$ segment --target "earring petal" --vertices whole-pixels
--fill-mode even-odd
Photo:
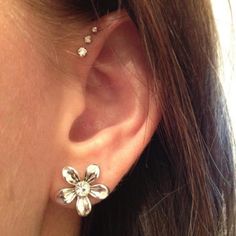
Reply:
[[[105,199],[109,194],[110,191],[109,191],[108,187],[104,186],[106,185],[101,184],[97,184],[90,187],[90,193],[89,193],[92,197],[97,198],[101,200]]]
[[[100,174],[100,170],[99,166],[98,166],[94,164],[90,165],[89,165],[86,170],[85,177],[85,181],[89,182],[87,183],[92,183],[94,180],[98,178]]]
[[[78,172],[73,168],[71,167],[64,167],[62,171],[62,174],[64,178],[69,184],[74,185],[75,185],[80,181]]]
[[[74,188],[66,188],[59,190],[59,191],[57,195],[57,198],[60,202],[61,203],[65,204],[69,204],[75,199],[76,195]]]
[[[85,197],[78,197],[77,200],[76,205],[76,209],[79,215],[82,216],[86,216],[90,213],[92,208],[91,203],[88,197],[87,196]]]

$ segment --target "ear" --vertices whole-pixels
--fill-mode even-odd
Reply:
[[[150,91],[150,82],[152,78],[150,71],[136,27],[129,17],[124,12],[117,12],[105,16],[98,21],[100,22],[94,22],[83,31],[85,36],[93,26],[98,25],[99,30],[97,34],[92,36],[92,43],[87,46],[88,53],[86,57],[82,58],[78,56],[75,60],[75,66],[81,85],[82,90],[78,96],[70,89],[65,93],[63,110],[61,114],[63,118],[59,125],[61,132],[60,132],[63,148],[65,154],[55,165],[55,174],[51,188],[51,197],[55,200],[55,193],[66,185],[61,176],[61,171],[64,166],[71,166],[78,170],[82,179],[88,165],[92,164],[96,164],[100,167],[101,173],[97,182],[104,184],[112,191],[130,169],[136,162],[150,140],[157,127],[161,114],[158,102]]]

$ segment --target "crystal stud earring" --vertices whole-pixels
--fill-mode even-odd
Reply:
[[[86,216],[90,213],[92,209],[92,205],[89,196],[102,200],[108,197],[110,192],[108,187],[102,184],[96,184],[92,185],[95,179],[99,178],[100,173],[100,169],[98,165],[92,164],[87,167],[84,179],[82,180],[80,179],[79,174],[73,167],[64,167],[62,171],[62,175],[68,184],[73,185],[73,187],[69,188],[64,188],[58,191],[57,196],[56,196],[59,203],[66,204],[70,204],[76,197],[76,208],[78,215],[82,216]]]
[[[85,47],[81,47],[77,50],[77,53],[81,58],[85,57],[88,53],[88,51]],[[91,44],[92,42],[92,37],[89,33],[89,35],[86,35],[84,38],[84,43],[87,44]],[[94,35],[95,34],[98,32],[98,28],[99,27],[96,26],[92,27],[91,31]]]
[[[86,48],[84,47],[80,47],[77,51],[78,55],[81,57],[85,57],[86,56],[88,52]]]
[[[90,35],[88,35],[84,37],[84,41],[87,45],[88,44],[92,43],[92,36]]]
[[[92,32],[92,33],[96,34],[98,32],[98,28],[99,27],[95,26],[94,27],[93,26],[91,30]]]

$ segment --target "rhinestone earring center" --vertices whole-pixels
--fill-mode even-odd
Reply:
[[[82,181],[80,182],[76,185],[75,190],[76,194],[80,197],[84,197],[88,195],[90,191],[90,184],[85,181]]]

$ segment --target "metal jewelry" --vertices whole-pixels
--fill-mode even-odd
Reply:
[[[77,51],[78,54],[81,58],[86,56],[88,52],[86,48],[84,47],[80,47]]]
[[[94,27],[93,26],[91,30],[92,32],[92,33],[96,34],[98,32],[98,28],[99,27],[95,26]]]
[[[86,48],[82,46],[83,47],[81,47],[77,50],[77,54],[82,58],[86,56],[88,54],[88,50]],[[89,34],[85,36],[84,39],[84,43],[87,44],[91,44],[92,42],[92,35]],[[96,26],[92,27],[91,31],[94,35],[95,34],[98,32],[98,28],[99,27]]]
[[[76,197],[76,209],[79,216],[85,217],[90,213],[92,209],[92,205],[89,196],[102,200],[108,197],[110,192],[108,187],[102,184],[97,184],[91,185],[95,180],[95,179],[99,178],[100,173],[100,169],[98,165],[92,164],[87,167],[84,179],[82,180],[80,179],[79,174],[73,167],[64,167],[62,171],[62,175],[68,184],[73,185],[73,187],[69,188],[64,188],[58,191],[57,195],[57,199],[60,203],[65,204],[70,204]]]
[[[88,35],[84,37],[84,41],[87,45],[88,44],[92,43],[92,36],[90,35]]]

